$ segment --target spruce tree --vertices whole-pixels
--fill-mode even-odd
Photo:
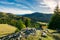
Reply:
[[[58,6],[57,4],[57,6],[51,19],[49,23],[48,28],[53,29],[60,29],[60,10]]]

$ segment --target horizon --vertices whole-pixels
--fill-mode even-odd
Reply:
[[[19,14],[23,15],[26,14],[30,14],[36,12],[44,13],[48,14],[53,13],[54,10],[57,4],[57,1],[58,1],[60,5],[60,2],[60,0],[4,0],[0,0],[0,12],[4,12],[8,13]],[[60,6],[59,4],[59,8]]]

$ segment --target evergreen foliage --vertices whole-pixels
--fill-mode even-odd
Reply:
[[[50,26],[47,28],[54,29],[60,29],[60,14],[59,7],[57,6],[51,19],[48,26]]]

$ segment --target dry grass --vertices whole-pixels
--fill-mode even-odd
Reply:
[[[4,35],[10,34],[16,31],[17,28],[14,27],[7,24],[0,24],[0,37]]]

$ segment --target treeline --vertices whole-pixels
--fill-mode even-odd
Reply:
[[[30,18],[19,16],[13,15],[15,14],[8,13],[0,12],[0,24],[8,24],[16,27],[20,30],[27,27],[32,27],[39,28],[41,25],[37,23],[36,22],[31,20]]]

